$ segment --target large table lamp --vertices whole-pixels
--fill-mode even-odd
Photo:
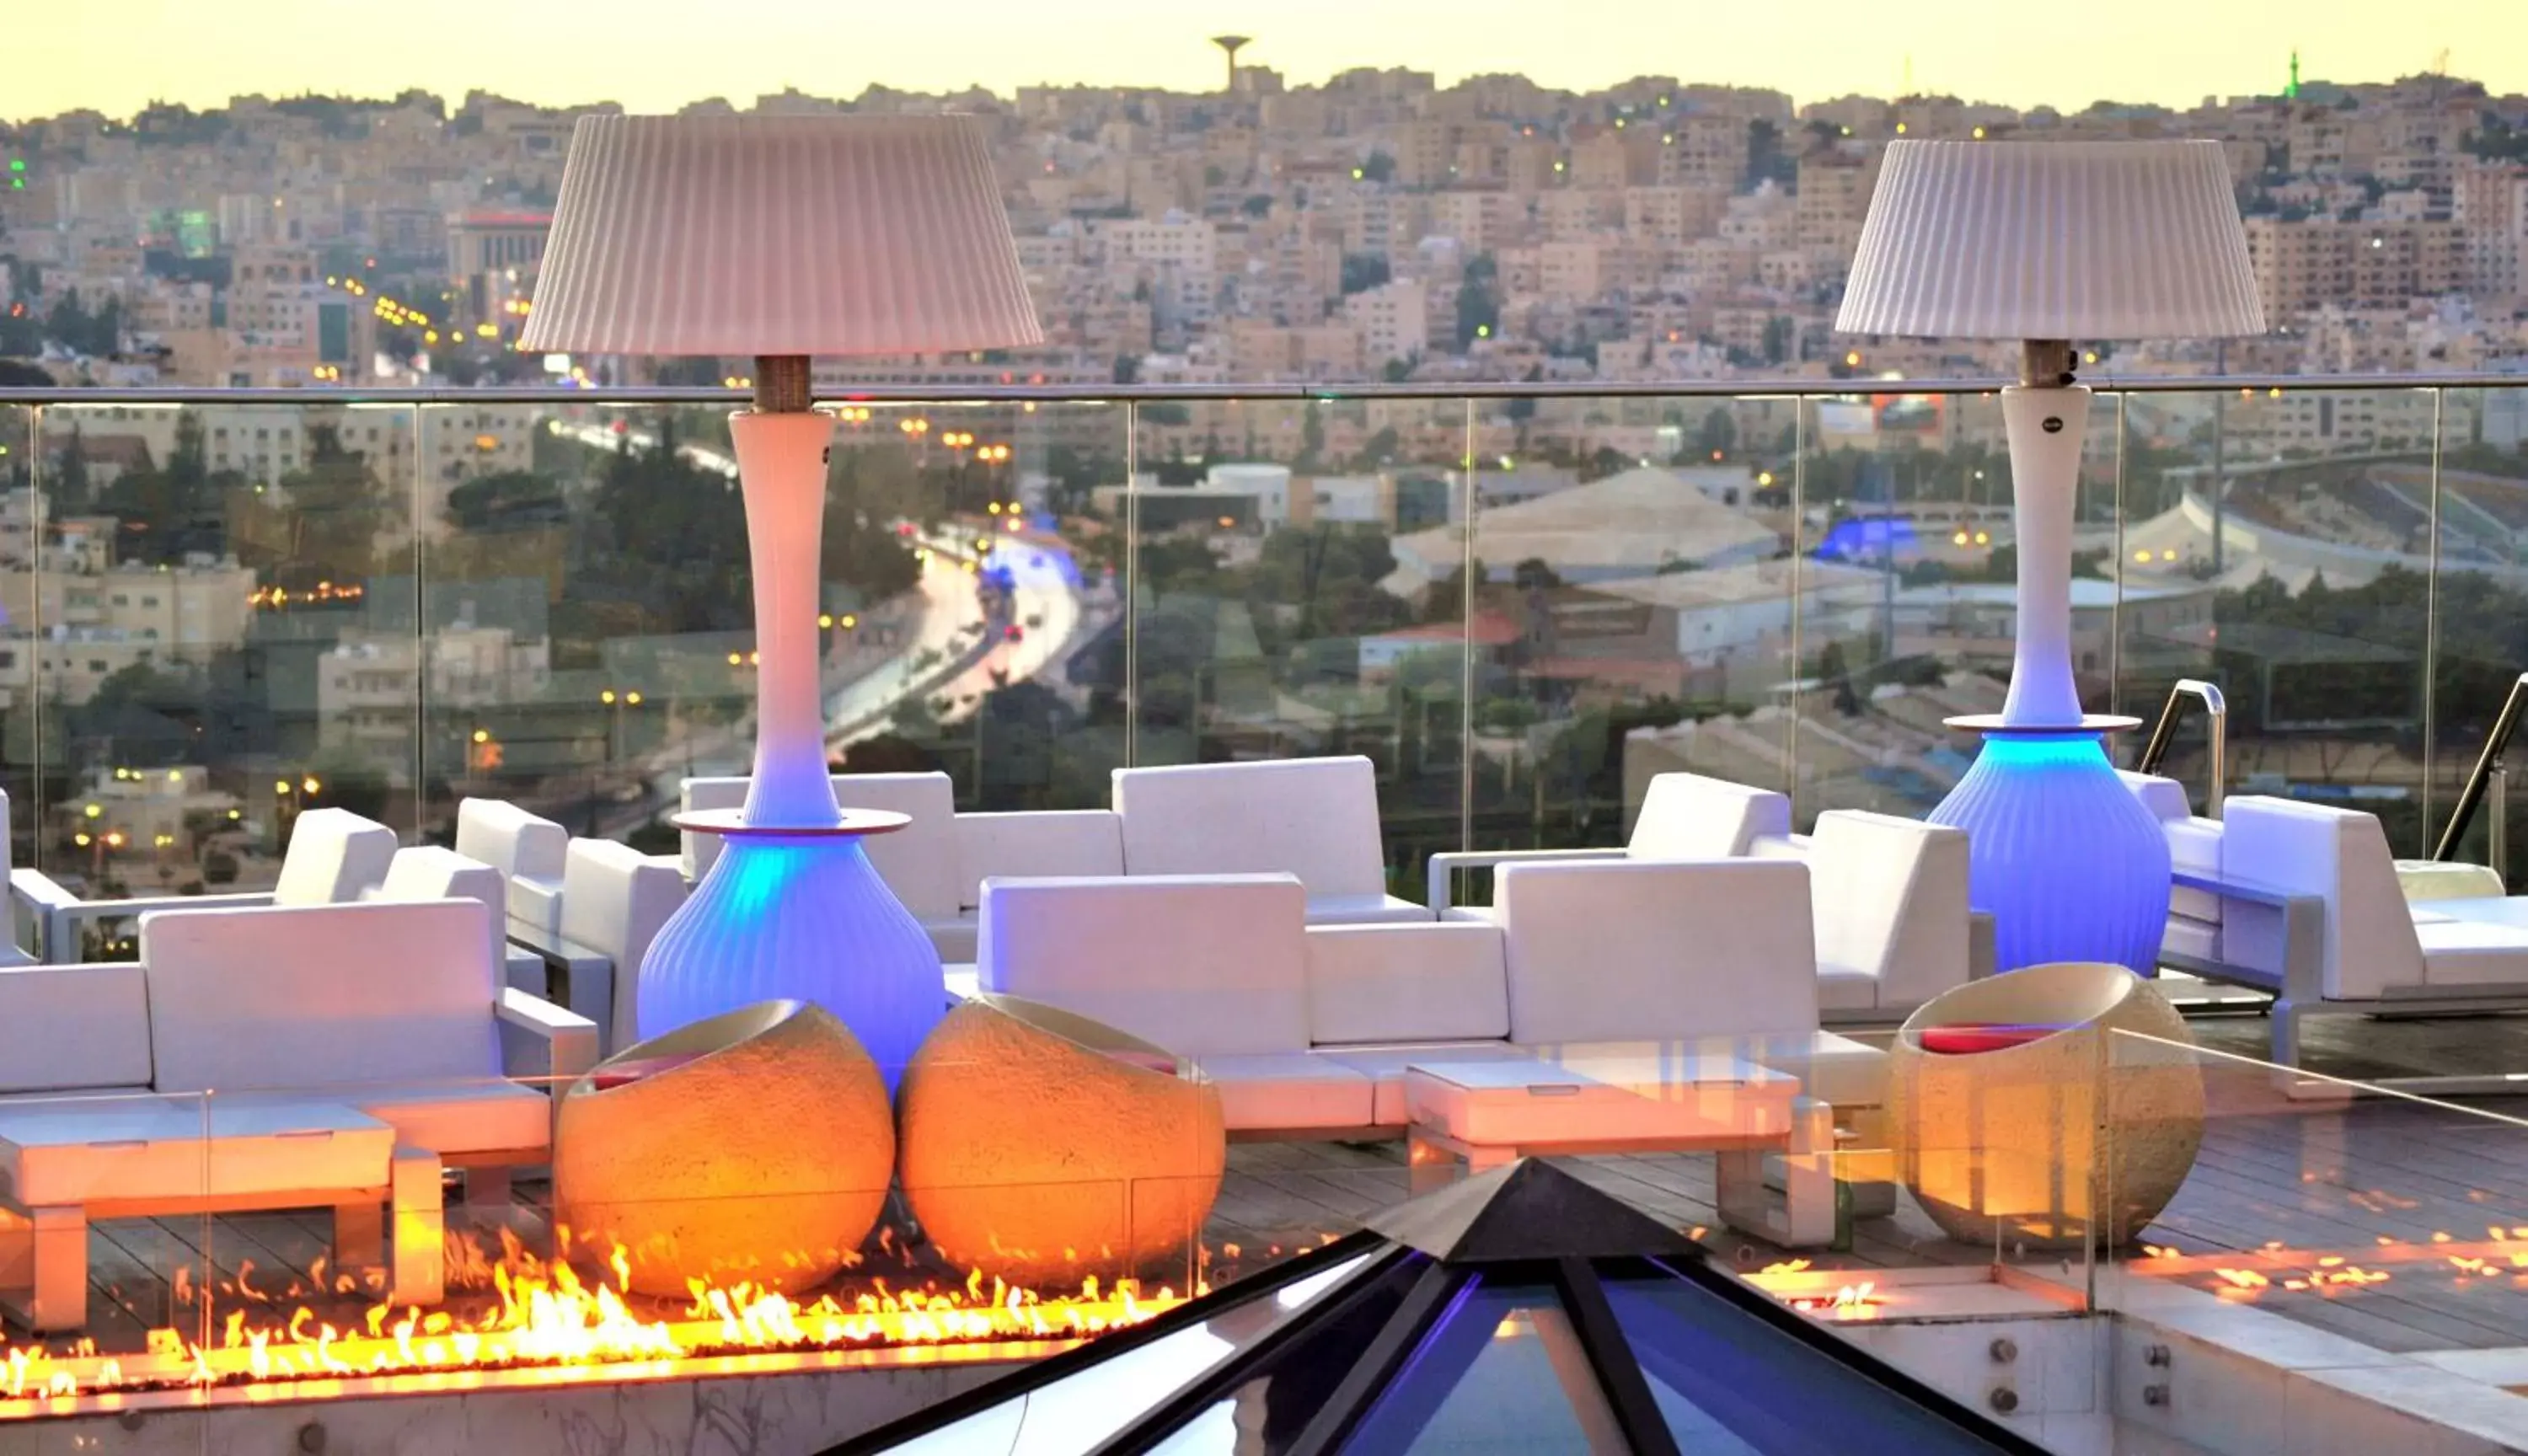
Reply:
[[[577,122],[521,348],[658,356],[752,357],[753,407],[729,418],[749,536],[757,640],[757,739],[750,795],[737,812],[688,815],[679,823],[725,836],[725,851],[651,946],[637,976],[636,1023],[644,1040],[753,1002],[786,998],[816,1002],[839,1016],[886,1072],[890,1086],[947,1005],[940,962],[926,936],[871,868],[858,837],[902,826],[902,816],[840,808],[829,779],[818,637],[820,539],[832,420],[812,409],[810,357],[967,351],[1041,341],[984,136],[967,117],[592,117]]]
[[[2021,382],[2001,394],[2012,472],[2018,571],[2013,670],[2002,713],[1950,720],[1985,736],[1977,760],[1929,818],[1969,830],[1974,904],[1995,915],[1999,967],[2102,960],[2153,974],[2170,894],[2170,855],[2157,823],[2116,777],[2102,738],[2137,720],[2083,713],[2072,663],[2070,592],[2075,499],[2091,394],[2074,381],[2075,342],[2261,335],[2266,327],[2222,144],[2211,141],[2095,142],[1894,141],[1887,148],[1836,326],[1844,334],[2022,341]]]

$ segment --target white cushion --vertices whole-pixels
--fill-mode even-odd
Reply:
[[[0,1093],[35,1093],[79,1089],[147,1087],[151,1079],[148,1009],[144,977],[137,962],[0,967]]]
[[[1375,1100],[1372,1079],[1357,1070],[1304,1052],[1204,1056],[1191,1064],[1214,1083],[1221,1097],[1225,1127],[1230,1131],[1342,1130],[1374,1126]]]
[[[1507,1036],[1509,1024],[1501,932],[1490,923],[1425,921],[1412,923],[1315,926],[1305,931],[1310,1040],[1317,1044],[1496,1039]]]
[[[1881,982],[1876,975],[1856,971],[1835,969],[1820,965],[1818,973],[1818,993],[1820,1014],[1865,1012],[1875,1011],[1880,1005]]]
[[[2461,898],[2449,897],[2411,905],[2408,917],[2418,924],[2442,920],[2467,920],[2528,929],[2528,896],[2482,896]]]
[[[454,849],[459,854],[493,866],[507,880],[504,913],[529,928],[557,933],[569,835],[562,825],[504,801],[469,798],[459,803]]]
[[[1504,932],[1511,1040],[1522,1043],[1555,1043],[1646,1036],[1662,1038],[1814,1032],[1818,1024],[1818,994],[1806,864],[1765,860],[1656,861],[1628,860],[1508,864],[1497,876],[1496,908]]]
[[[1654,775],[1646,792],[1625,848],[1631,857],[1669,859],[1707,859],[1735,858],[1749,854],[1757,840],[1790,835],[1790,803],[1781,793],[1682,771]]]
[[[504,960],[507,884],[498,868],[451,850],[435,846],[418,846],[395,851],[385,879],[363,897],[372,901],[402,902],[465,899],[483,903],[490,911],[488,927],[490,950],[496,962]]]
[[[2503,897],[2507,891],[2502,875],[2491,867],[2455,861],[2400,859],[2395,863],[2400,888],[2409,903],[2447,899],[2475,899]]]
[[[2173,870],[2216,878],[2222,874],[2223,853],[2222,821],[2192,816],[2161,820],[2163,833],[2170,849]],[[2216,925],[2223,919],[2222,902],[2216,894],[2188,887],[2172,886],[2170,913]]]
[[[900,830],[860,840],[871,862],[898,900],[919,919],[954,917],[961,908],[960,856],[952,783],[945,773],[831,775],[838,806],[905,813],[912,821]],[[685,810],[742,808],[752,780],[743,776],[684,779],[681,801]],[[688,833],[682,837],[687,877],[698,880],[718,858],[719,836]]]
[[[553,1100],[542,1089],[502,1079],[431,1082],[343,1089],[339,1095],[361,1111],[395,1127],[397,1144],[424,1149],[447,1158],[485,1153],[539,1152],[550,1146]]]
[[[395,1134],[381,1122],[329,1099],[247,1095],[207,1099],[147,1096],[0,1101],[0,1176],[22,1207],[162,1201],[382,1188],[387,1184]]]
[[[1430,922],[1434,917],[1430,908],[1390,895],[1381,894],[1374,896],[1312,896],[1307,900],[1306,918],[1308,924],[1329,926],[1362,924]]]
[[[2503,987],[2528,986],[2528,930],[2513,925],[2454,917],[2413,926],[2424,962],[2424,984],[2435,987],[2473,986]],[[2462,902],[2442,902],[2441,910]]]
[[[1121,816],[1125,865],[1130,876],[1288,872],[1297,876],[1312,897],[1379,897],[1388,890],[1374,768],[1368,757],[1344,756],[1120,769],[1113,773],[1113,806]]]
[[[501,1072],[494,1011],[501,970],[489,954],[489,910],[473,900],[428,903],[159,910],[142,915],[138,935],[152,1028],[156,1088],[165,1092],[320,1089],[382,1082],[491,1079]]]
[[[1108,879],[995,879],[984,882],[976,962],[982,988],[1055,1005],[1185,1056],[1303,1053],[1309,1044],[1302,889],[1295,877],[1285,875],[1130,876]]]
[[[1407,1044],[1374,1047],[1322,1047],[1313,1055],[1359,1072],[1371,1079],[1374,1091],[1372,1126],[1400,1127],[1409,1122],[1404,1092],[1404,1075],[1416,1064],[1426,1066],[1463,1061],[1528,1060],[1527,1052],[1500,1041]]]
[[[1121,819],[1112,809],[961,813],[954,816],[961,874],[959,904],[964,910],[980,906],[980,884],[986,879],[1077,876],[1113,877],[1125,874]]]
[[[2221,929],[2219,924],[2172,913],[2163,932],[2162,949],[2165,954],[2188,957],[2201,962],[2216,962],[2222,960]]]
[[[1831,810],[1818,815],[1808,859],[1819,972],[1868,975],[1879,983],[1874,1004],[1886,1008],[1918,1006],[1968,980],[1970,954],[1969,859],[1967,834],[1963,829],[1859,810]]]
[[[688,889],[674,857],[645,856],[621,843],[574,838],[566,854],[560,931],[564,938],[606,956],[613,965],[606,1046],[620,1049],[637,1041],[634,989],[640,964],[659,929],[687,898]]]
[[[2222,833],[2224,874],[2295,894],[2325,897],[2326,922],[2321,994],[2330,999],[2369,999],[2392,989],[2425,984],[2423,959],[2379,820],[2367,813],[2265,796],[2242,796],[2227,801]],[[2281,950],[2259,918],[2256,927],[2228,926],[2224,954],[2240,963],[2270,967],[2281,965]]]
[[[2174,780],[2163,776],[2119,769],[2118,775],[2128,788],[2157,819],[2166,822],[2182,821],[2191,816],[2189,802],[2183,786]]]
[[[274,906],[312,906],[351,902],[385,879],[396,848],[395,835],[389,827],[341,808],[323,807],[298,813],[271,898]]]

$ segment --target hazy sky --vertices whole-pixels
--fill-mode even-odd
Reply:
[[[855,94],[871,81],[923,90],[1079,81],[1204,88],[1217,85],[1222,64],[1205,37],[1228,31],[1255,36],[1246,57],[1305,83],[1349,66],[1407,66],[1436,72],[1443,85],[1471,73],[1520,71],[1548,84],[1583,89],[1646,73],[1783,88],[1801,103],[1857,90],[1885,95],[1913,87],[2015,104],[2078,107],[2099,97],[2188,105],[2206,96],[2277,90],[2295,46],[2308,78],[2382,80],[2430,69],[2445,50],[2449,71],[2504,91],[2528,91],[2528,0],[2103,0],[2091,5],[1982,0],[0,0],[0,117],[19,119],[87,106],[121,116],[155,98],[206,106],[240,92],[387,94],[414,85],[454,97],[475,86],[545,104],[612,99],[636,110],[663,110],[715,93],[739,102],[789,85],[819,94]]]

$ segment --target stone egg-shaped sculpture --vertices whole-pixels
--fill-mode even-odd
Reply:
[[[838,1017],[810,1003],[774,1000],[738,1009],[631,1046],[600,1065],[566,1090],[557,1115],[553,1175],[556,1215],[576,1248],[606,1258],[620,1245],[636,1292],[683,1299],[692,1278],[790,1292],[812,1288],[834,1275],[858,1252],[887,1200],[894,1158],[893,1116],[880,1070]]]
[[[1900,1176],[1932,1222],[1952,1238],[1982,1247],[2119,1247],[2138,1237],[2177,1193],[2190,1170],[2204,1135],[2205,1089],[2191,1034],[2182,1017],[2152,984],[2114,963],[2057,962],[1972,981],[1932,999],[1905,1021],[1892,1047],[1888,1113]],[[1973,1039],[1996,1029],[1991,1049],[1953,1054],[1925,1046],[1938,1033]]]
[[[1190,1248],[1217,1195],[1225,1165],[1225,1132],[1220,1097],[1212,1085],[1179,1075],[1169,1053],[1083,1017],[1017,998],[985,997],[954,1009],[923,1044],[904,1076],[899,1103],[899,1168],[904,1192],[925,1237],[946,1259],[1015,1284],[1065,1293],[1086,1276],[1126,1276]]]

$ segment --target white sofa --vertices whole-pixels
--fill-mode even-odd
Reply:
[[[1355,755],[1114,769],[1111,801],[1121,823],[1125,874],[1164,876],[1289,872],[1305,888],[1309,924],[1429,920],[1434,910],[1389,894],[1373,763]]]
[[[87,1205],[115,1215],[245,1207],[336,1206],[339,1240],[354,1247],[377,1234],[378,1196],[392,1191],[396,1217],[395,1297],[419,1302],[437,1296],[441,1255],[436,1230],[440,1168],[468,1168],[468,1194],[504,1187],[507,1168],[550,1159],[553,1103],[536,1078],[574,1078],[596,1060],[596,1028],[585,1019],[500,985],[489,909],[473,900],[156,910],[141,918],[139,962],[0,969],[0,1274],[31,1275],[37,1322],[48,1329],[83,1323]]]
[[[2214,919],[2172,908],[2171,929],[2160,959],[2175,969],[2274,993],[2272,1056],[2281,1065],[2297,1066],[2300,1019],[2317,1013],[2528,1011],[2528,914],[2514,898],[2407,902],[2378,818],[2366,813],[2280,798],[2241,796],[2229,799],[2208,852],[2216,861],[2209,871],[2177,869],[2177,887],[2215,904]]]
[[[1608,858],[1710,859],[1740,858],[1798,858],[1806,842],[1791,833],[1791,804],[1784,794],[1685,771],[1653,776],[1623,847],[1448,852],[1432,856],[1428,867],[1429,906],[1442,917],[1462,918],[1483,915],[1488,908],[1455,903],[1455,875],[1462,871],[1509,864]]]
[[[1967,838],[1962,830],[1862,810],[1830,810],[1818,816],[1812,836],[1792,835],[1789,799],[1779,793],[1705,776],[1673,771],[1653,778],[1627,844],[1619,849],[1448,853],[1433,857],[1430,873],[1431,902],[1448,920],[1494,919],[1498,907],[1451,905],[1453,876],[1463,869],[1547,863],[1751,858],[1801,860],[1814,874],[1813,911],[1821,1014],[1829,1023],[1894,1022],[1941,992],[1991,970],[1991,919],[1971,910]]]
[[[1418,1054],[1524,1056],[1535,1050],[1686,1042],[1725,1048],[1810,1081],[1813,1094],[1842,1110],[1883,1103],[1883,1054],[1820,1029],[1806,865],[1744,859],[1516,865],[1503,869],[1499,921],[1407,921],[1307,926],[1304,889],[1292,874],[987,881],[975,980],[981,989],[1047,1003],[1098,1019],[1193,1061],[1219,1085],[1232,1134],[1317,1137],[1402,1128],[1404,1072]]]
[[[974,962],[981,884],[989,878],[1132,876],[1289,871],[1307,887],[1309,923],[1429,919],[1429,910],[1387,894],[1373,770],[1367,758],[1344,757],[1117,770],[1113,809],[957,813],[946,773],[833,775],[838,804],[907,814],[906,828],[863,840],[872,863],[950,964]],[[687,810],[741,807],[750,780],[729,777],[686,779],[681,802]],[[716,836],[684,835],[684,871],[696,880],[717,858]]]
[[[15,869],[9,879],[16,919],[33,928],[37,959],[59,964],[79,959],[83,927],[96,921],[135,917],[153,910],[265,906],[302,907],[352,902],[385,880],[397,849],[394,830],[344,809],[329,807],[306,810],[295,818],[277,883],[270,892],[83,902],[38,870]]]

